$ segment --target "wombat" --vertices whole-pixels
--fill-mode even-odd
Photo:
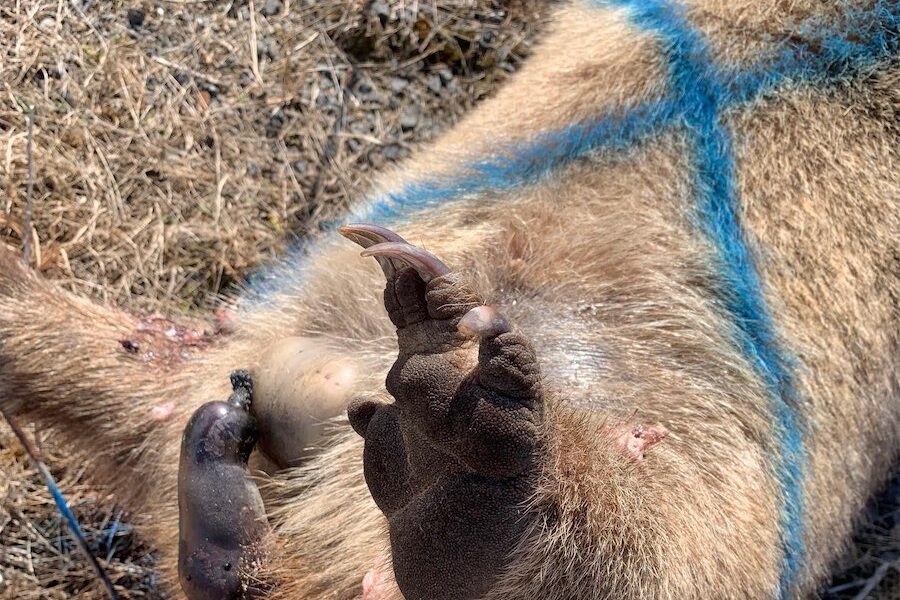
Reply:
[[[56,291],[6,256],[0,279],[0,398],[3,408],[52,428],[90,456],[97,480],[131,494],[128,502],[160,552],[168,583],[177,589],[179,447],[186,422],[202,403],[228,398],[230,371],[248,367],[254,396],[206,407],[185,433],[181,492],[182,556],[202,556],[199,586],[181,579],[188,597],[477,599],[800,598],[816,595],[867,497],[884,481],[898,452],[900,416],[900,66],[900,2],[885,0],[814,2],[582,0],[560,7],[550,31],[512,82],[383,182],[332,230],[257,277],[228,335],[201,335],[191,324],[141,319]],[[246,461],[257,428],[267,476],[250,477]],[[227,433],[231,452],[204,459]]]

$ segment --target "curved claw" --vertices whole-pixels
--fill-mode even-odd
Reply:
[[[366,249],[378,244],[387,242],[398,243],[408,243],[403,238],[396,233],[386,228],[371,224],[360,224],[349,224],[339,227],[338,231],[342,236]],[[389,278],[393,277],[397,269],[397,265],[388,258],[382,257],[376,257],[386,277]]]
[[[349,224],[339,227],[338,231],[341,235],[365,248],[367,248],[375,244],[389,242],[408,243],[403,238],[396,233],[386,228],[371,224],[360,224]]]
[[[384,257],[404,262],[416,270],[423,281],[428,282],[435,278],[448,274],[450,270],[441,260],[425,250],[404,242],[386,242],[376,244],[363,251],[361,255],[365,257]]]

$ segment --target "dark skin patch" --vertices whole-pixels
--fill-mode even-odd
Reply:
[[[182,443],[178,482],[179,512],[179,580],[188,600],[241,600],[260,596],[264,591],[260,583],[252,581],[252,576],[265,558],[264,545],[269,531],[261,497],[247,470],[247,460],[257,441],[256,421],[249,413],[252,389],[249,376],[246,371],[237,371],[231,375],[234,392],[227,402],[210,402],[197,409],[186,426]]]
[[[418,270],[431,268],[419,261],[415,269],[405,266],[402,253],[390,254],[391,268],[386,269],[385,305],[398,333],[399,355],[387,378],[387,389],[396,401],[389,405],[365,398],[352,403],[348,410],[351,426],[365,438],[364,475],[375,502],[388,518],[393,567],[398,585],[407,600],[466,600],[481,597],[497,579],[528,524],[523,507],[533,491],[539,453],[539,427],[542,416],[541,378],[534,352],[525,337],[501,328],[484,329],[480,342],[458,331],[458,323],[467,312],[482,303],[453,273],[426,272],[424,279]]]

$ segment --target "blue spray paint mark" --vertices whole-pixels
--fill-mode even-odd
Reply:
[[[558,131],[547,132],[525,142],[501,146],[491,155],[465,166],[454,176],[419,181],[371,199],[363,208],[341,222],[365,219],[381,223],[408,218],[416,212],[445,202],[488,192],[499,193],[532,184],[555,169],[592,153],[627,148],[659,134],[672,125],[682,122],[681,103],[677,98],[663,98],[631,107],[622,107],[591,122],[573,124]],[[789,80],[827,83],[894,54],[899,48],[900,4],[895,0],[878,0],[867,10],[846,10],[841,26],[813,17],[793,28],[794,35],[784,40],[773,40],[778,47],[771,55],[761,58],[758,64],[745,68],[719,68],[716,88],[725,92],[719,99],[719,109],[723,110],[751,101]],[[284,258],[274,266],[254,274],[247,283],[256,299],[261,302],[287,287],[302,284],[310,242],[298,239]],[[599,6],[641,4],[624,0],[587,0]],[[340,222],[322,226],[326,231],[333,230]],[[655,7],[665,6],[656,0]]]
[[[734,155],[730,136],[720,121],[722,112],[756,99],[784,83],[799,82],[822,85],[842,79],[900,51],[900,1],[876,0],[867,9],[845,9],[836,24],[816,15],[791,28],[791,35],[773,42],[776,49],[753,65],[743,68],[715,65],[704,40],[688,21],[680,4],[667,0],[587,0],[595,5],[627,8],[635,24],[658,35],[670,60],[669,89],[666,97],[599,117],[594,122],[573,124],[561,130],[542,134],[528,141],[499,148],[494,154],[466,166],[456,176],[416,182],[372,200],[362,211],[345,220],[395,221],[441,203],[489,192],[498,193],[532,184],[561,166],[595,152],[625,149],[674,127],[686,127],[694,144],[698,222],[719,253],[723,279],[730,291],[725,301],[739,333],[742,349],[768,389],[780,439],[776,470],[783,494],[782,529],[783,562],[781,580],[782,595],[788,595],[803,559],[802,479],[805,454],[787,356],[778,345],[757,272],[737,216],[739,204],[734,179]],[[298,281],[297,269],[305,262],[305,249],[299,248],[255,287],[259,290]]]
[[[669,60],[671,93],[679,102],[679,115],[693,142],[696,206],[699,225],[717,251],[721,278],[727,291],[723,302],[736,327],[743,352],[767,388],[776,425],[777,455],[774,459],[775,473],[782,493],[781,528],[782,563],[780,579],[781,596],[788,594],[804,555],[802,479],[805,457],[800,421],[794,406],[794,393],[788,363],[775,338],[774,327],[761,290],[761,283],[746,243],[738,215],[739,203],[734,177],[735,167],[731,136],[721,121],[721,112],[729,97],[704,40],[688,22],[680,7],[661,0],[613,0],[615,4],[628,7],[633,21],[644,29],[657,33],[664,45],[664,52]]]

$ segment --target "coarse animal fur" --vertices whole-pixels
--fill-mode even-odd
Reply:
[[[884,480],[900,448],[900,177],[899,2],[889,0],[768,2],[701,0],[584,0],[564,6],[529,63],[498,94],[382,183],[351,217],[386,223],[460,272],[534,344],[549,391],[541,434],[544,444],[524,534],[485,599],[798,598],[816,594],[868,495]],[[98,481],[133,493],[128,503],[159,550],[169,581],[174,581],[178,515],[175,494],[179,439],[187,419],[202,402],[227,397],[229,370],[254,365],[264,349],[287,335],[302,335],[356,362],[355,392],[379,392],[396,353],[396,338],[381,306],[382,274],[350,244],[333,233],[298,251],[258,279],[258,290],[245,300],[233,334],[198,338],[187,325],[166,337],[167,328],[56,291],[6,258],[0,283],[0,400],[4,408],[53,428],[68,442],[89,452]],[[277,541],[261,577],[272,583],[271,598],[353,598],[361,595],[364,573],[390,571],[386,525],[362,478],[362,440],[338,417],[318,455],[259,481]],[[659,422],[669,434],[639,459],[615,443],[622,427]]]

